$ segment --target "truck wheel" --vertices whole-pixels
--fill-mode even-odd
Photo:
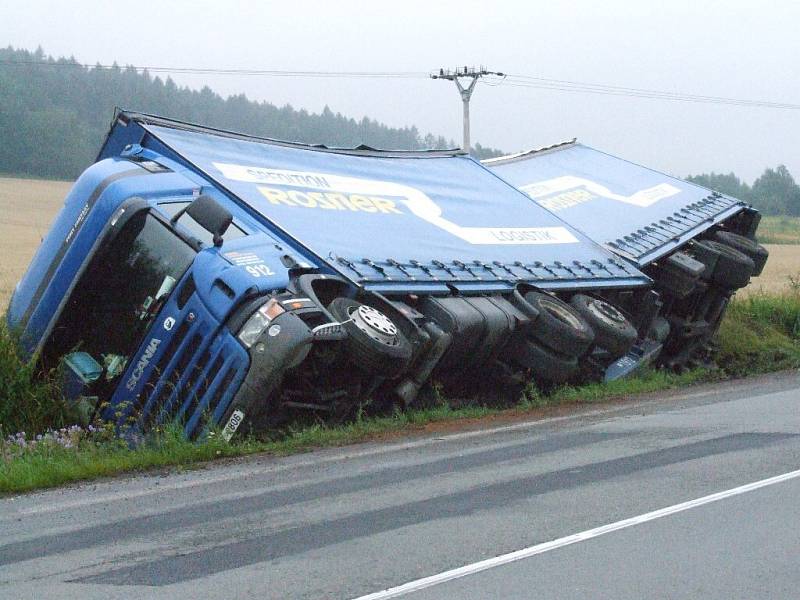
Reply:
[[[406,369],[411,358],[412,348],[410,343],[389,318],[379,311],[369,306],[347,298],[335,298],[327,309],[343,326],[348,334],[345,344],[352,360],[365,371],[390,378],[398,375]]]
[[[716,231],[714,240],[731,247],[741,252],[749,257],[754,261],[755,268],[751,276],[757,276],[761,274],[768,258],[769,254],[768,250],[754,240],[741,235],[726,231]]]
[[[622,313],[612,305],[602,300],[582,294],[576,294],[571,298],[570,303],[590,325],[595,334],[594,344],[606,350],[615,358],[625,355],[633,345],[638,337],[638,332]]]
[[[540,315],[532,329],[532,334],[539,342],[560,354],[568,356],[581,356],[587,351],[594,339],[594,333],[591,327],[573,307],[557,298],[548,294],[537,292],[528,292],[524,297],[526,301],[539,311]]]
[[[752,259],[738,250],[719,242],[711,240],[694,241],[694,243],[719,255],[711,279],[720,286],[727,289],[738,289],[747,285],[751,276],[755,269],[755,265]]]
[[[508,349],[509,358],[519,366],[529,369],[536,379],[553,383],[563,383],[569,380],[578,370],[578,364],[577,357],[563,355],[526,338],[521,338]]]

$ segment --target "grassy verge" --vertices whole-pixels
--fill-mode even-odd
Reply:
[[[800,290],[795,289],[782,295],[759,294],[735,300],[728,309],[718,335],[719,351],[716,360],[727,374],[734,377],[800,367]]]
[[[45,378],[37,377],[35,366],[18,355],[15,336],[6,328],[4,317],[0,316],[0,440],[6,435],[23,431],[38,433],[50,428],[59,428],[76,422],[79,418],[74,409],[63,400],[58,383],[60,377],[58,373],[49,373]]]
[[[385,436],[414,432],[436,423],[459,422],[496,417],[517,417],[548,406],[597,402],[639,393],[675,388],[707,380],[714,376],[709,373],[700,370],[679,375],[650,371],[630,380],[576,387],[564,386],[546,395],[532,389],[516,406],[503,409],[479,406],[456,408],[444,404],[428,409],[399,412],[387,417],[364,417],[343,425],[316,424],[285,432],[274,440],[264,441],[251,438],[229,444],[215,434],[202,443],[187,442],[182,436],[179,428],[169,429],[154,436],[138,448],[130,449],[120,441],[103,434],[99,436],[77,434],[74,442],[66,445],[50,440],[32,447],[7,449],[4,456],[0,456],[0,494],[17,493],[122,473],[130,473],[167,467],[190,468],[211,460],[261,453],[282,456],[324,447],[331,447],[379,439]]]
[[[764,216],[760,223],[757,234],[759,242],[763,244],[800,244],[800,217],[780,216]]]
[[[502,409],[479,406],[452,408],[444,399],[434,408],[404,412],[385,417],[364,417],[344,425],[318,424],[284,432],[275,439],[267,441],[249,439],[230,444],[213,435],[203,443],[190,443],[182,439],[178,430],[168,430],[160,433],[136,449],[129,449],[105,431],[58,434],[55,439],[46,439],[31,448],[0,441],[0,493],[15,493],[119,473],[166,467],[186,468],[214,459],[258,453],[281,455],[302,452],[315,448],[348,444],[415,431],[435,423],[487,418],[515,418],[548,406],[600,402],[636,394],[675,388],[718,379],[800,367],[800,293],[782,296],[755,296],[734,302],[729,309],[719,335],[719,371],[693,371],[679,375],[658,371],[646,371],[633,378],[602,384],[591,384],[575,387],[565,386],[544,394],[532,387],[515,406]],[[54,393],[51,386],[29,397],[42,398],[36,394]],[[23,378],[22,389],[31,381],[26,374]],[[7,403],[9,396],[0,397],[0,402]],[[55,417],[64,418],[59,411]]]

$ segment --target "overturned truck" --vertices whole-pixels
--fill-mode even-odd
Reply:
[[[176,420],[191,438],[219,425],[226,439],[241,431],[269,428],[298,411],[343,416],[369,401],[409,407],[433,378],[461,391],[516,392],[531,379],[543,384],[622,376],[657,355],[669,338],[661,329],[666,302],[636,261],[593,242],[588,236],[460,151],[394,152],[366,148],[336,149],[266,140],[136,113],[119,112],[95,163],[80,176],[12,298],[7,316],[25,348],[46,370],[61,366],[66,394],[87,411],[136,433]],[[753,226],[754,218],[745,211],[739,231]]]

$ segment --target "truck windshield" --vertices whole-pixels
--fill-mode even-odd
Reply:
[[[68,300],[45,348],[43,357],[45,365],[52,367],[66,354],[75,351],[87,352],[104,370],[104,380],[110,381],[123,372],[131,353],[137,348],[150,323],[194,258],[196,252],[172,231],[147,211],[142,211],[131,217],[112,241],[97,252],[84,272]]]

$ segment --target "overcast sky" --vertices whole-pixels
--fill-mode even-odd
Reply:
[[[3,0],[0,4],[0,44],[32,49],[39,45],[50,55],[74,55],[78,61],[159,66],[289,70],[427,72],[443,66],[478,65],[513,74],[687,93],[800,104],[800,2],[774,0],[766,4],[740,0],[651,2],[647,0],[439,2],[433,0],[280,2],[175,0],[154,2]],[[514,152],[574,137],[597,148],[681,176],[699,172],[732,170],[750,182],[768,166],[785,163],[800,180],[800,111],[739,107],[563,92],[480,83],[472,99],[472,141]],[[248,97],[317,112],[327,104],[333,110],[357,118],[366,115],[394,126],[411,125],[461,141],[461,105],[453,83],[426,79],[312,79],[234,76],[174,76],[176,82],[197,87],[206,84],[223,95],[244,92]]]

